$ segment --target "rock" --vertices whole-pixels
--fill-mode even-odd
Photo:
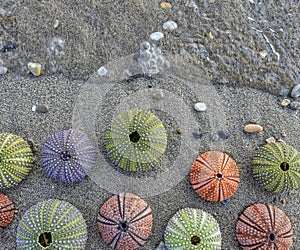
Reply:
[[[207,108],[205,103],[203,102],[199,102],[194,105],[194,109],[199,112],[207,111],[206,110]]]
[[[211,31],[210,33],[209,31],[208,36],[212,41],[214,38],[214,36]]]
[[[163,24],[163,29],[171,31],[175,30],[178,26],[177,27],[177,23],[171,20],[166,22]]]
[[[42,68],[41,64],[33,62],[29,62],[31,63],[28,63],[28,68],[31,73],[35,76],[40,76]]]
[[[266,58],[266,57],[268,54],[269,53],[265,50],[261,51],[259,53],[262,59]]]
[[[289,105],[291,101],[288,99],[283,99],[281,103],[281,106],[284,107],[288,106]]]
[[[161,8],[166,9],[171,9],[172,7],[171,3],[167,2],[161,2],[160,5]]]
[[[276,139],[274,137],[270,137],[266,139],[266,142],[269,143],[275,143],[276,141]]]
[[[279,93],[280,96],[287,96],[289,92],[289,89],[285,88],[282,88]]]
[[[182,129],[180,128],[176,130],[177,134],[182,134]]]
[[[229,133],[226,131],[224,130],[222,130],[218,132],[219,137],[222,139],[227,139],[229,137]]]
[[[292,98],[296,98],[300,96],[300,84],[298,84],[294,86],[292,90],[290,95],[291,95]]]
[[[48,106],[43,104],[39,104],[37,105],[33,105],[32,110],[33,111],[39,113],[47,113],[49,110]]]
[[[107,69],[103,66],[101,67],[97,70],[98,75],[101,76],[105,76],[107,73]]]
[[[290,103],[290,108],[296,110],[300,110],[300,102],[296,101]]]
[[[152,95],[153,99],[158,100],[159,100],[163,99],[164,95],[162,90],[161,89],[157,89],[153,91]]]
[[[2,66],[0,66],[0,75],[5,75],[7,73],[8,69],[6,67]]]
[[[232,201],[229,199],[227,199],[221,202],[222,205],[226,205],[230,203]]]
[[[218,134],[214,134],[213,136],[212,134],[212,138],[211,136],[212,141],[217,142],[219,139],[219,135]]]
[[[59,24],[59,20],[56,19],[53,24],[53,26],[55,29],[58,28]]]
[[[263,127],[257,124],[248,124],[244,127],[244,131],[248,133],[256,133],[261,132],[263,131]]]
[[[194,133],[193,131],[193,135],[196,139],[200,139],[202,137],[203,133],[199,131],[195,131]]]
[[[164,37],[164,34],[160,32],[155,32],[150,34],[150,39],[156,41],[158,41]]]

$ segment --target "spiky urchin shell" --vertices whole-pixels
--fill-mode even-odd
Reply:
[[[119,115],[112,120],[109,130],[105,135],[106,147],[109,157],[114,164],[127,171],[133,171],[148,170],[155,164],[159,162],[159,160],[166,150],[167,140],[167,135],[164,126],[160,120],[153,114],[144,110],[137,111],[129,110]],[[140,137],[137,142],[132,142],[129,136],[136,131]]]
[[[185,208],[176,212],[176,213],[169,221],[164,234],[165,243],[168,250],[184,250],[188,249],[190,250],[194,249],[209,250],[214,250],[221,249],[221,234],[218,223],[212,215],[200,209],[189,208]],[[198,241],[191,241],[198,237]]]
[[[38,203],[26,211],[18,225],[16,238],[17,248],[26,250],[35,249],[46,249],[51,250],[58,249],[62,250],[67,249],[85,249],[85,245],[88,237],[87,232],[87,227],[84,219],[81,213],[78,209],[68,202],[54,199],[49,199]],[[39,240],[44,233],[51,233],[51,243],[47,242],[49,246],[40,244]]]
[[[13,202],[5,195],[4,194],[0,194],[0,232],[4,230],[12,221],[14,217],[15,210]]]
[[[23,180],[29,173],[33,165],[33,155],[31,149],[29,145],[25,140],[18,136],[13,134],[7,133],[1,133],[0,136],[0,189],[13,187]]]
[[[214,202],[220,202],[225,200],[229,198],[234,194],[238,187],[239,181],[240,183],[239,171],[235,161],[229,156],[225,153],[216,151],[208,151],[197,157],[191,169],[190,174],[190,180],[193,188],[203,199]]]
[[[236,228],[236,235],[241,246],[243,250],[266,249],[270,249],[285,250],[289,249],[292,245],[292,234],[293,234],[290,220],[283,211],[278,208],[271,205],[265,204],[254,204],[254,205],[247,207],[240,216],[237,223]]]
[[[95,163],[96,159],[96,151],[91,141],[83,132],[75,130],[64,130],[52,135],[50,139],[46,142],[44,146],[44,150],[42,154],[42,161],[45,168],[49,176],[59,182],[71,183],[81,181],[89,172]]]
[[[293,147],[283,143],[276,142],[267,144],[260,148],[253,160],[253,173],[256,180],[269,191],[278,192],[286,192],[298,187],[299,187],[300,183],[300,153],[295,149]],[[288,170],[284,171],[281,167],[284,162],[288,164]]]
[[[103,204],[98,215],[98,227],[104,241],[114,249],[123,250],[133,250],[145,244],[148,237],[151,235],[153,222],[152,211],[149,205],[140,197],[129,193],[120,193],[120,194],[113,196]]]

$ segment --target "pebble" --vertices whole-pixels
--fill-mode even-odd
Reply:
[[[218,132],[219,137],[222,139],[227,139],[229,137],[229,133],[226,131],[224,130],[222,130]]]
[[[289,92],[289,89],[285,88],[282,88],[279,93],[280,96],[287,96]]]
[[[6,74],[8,69],[6,67],[2,66],[0,66],[0,75],[2,75]]]
[[[59,20],[56,19],[53,24],[53,26],[55,29],[58,28],[59,24]]]
[[[263,127],[257,124],[248,124],[244,127],[244,131],[248,133],[256,133],[261,132],[263,131]]]
[[[163,24],[163,29],[171,31],[175,30],[178,26],[177,27],[177,23],[171,20],[166,22]]]
[[[284,199],[282,199],[281,202],[283,205],[284,207],[286,204],[286,200]]]
[[[29,63],[28,64],[28,68],[31,73],[35,76],[40,76],[42,68],[41,64],[32,62],[31,62]]]
[[[33,112],[42,113],[47,113],[49,110],[48,106],[43,104],[39,104],[37,105],[33,105],[32,110]]]
[[[291,95],[292,98],[296,98],[300,96],[300,84],[298,84],[294,86],[292,90],[290,95]]]
[[[158,41],[164,37],[164,34],[160,32],[155,32],[150,34],[150,39],[154,41]]]
[[[193,131],[193,135],[196,139],[200,139],[202,137],[203,133],[199,131],[195,131],[194,133]]]
[[[229,199],[227,199],[221,202],[222,205],[226,205],[230,203],[232,201]]]
[[[269,53],[265,50],[261,51],[259,53],[262,59],[263,58],[264,59],[268,54]]]
[[[217,142],[219,139],[219,135],[218,134],[214,134],[213,136],[212,134],[212,138],[211,136],[212,141]]]
[[[275,143],[276,141],[276,139],[274,137],[270,137],[266,139],[266,141],[268,144],[271,143]]]
[[[101,67],[97,70],[98,75],[101,76],[105,76],[107,73],[107,69],[103,66]]]
[[[166,250],[166,247],[164,242],[160,242],[160,243],[155,250]]]
[[[212,41],[214,38],[214,36],[211,31],[210,33],[209,31],[208,36]]]
[[[195,104],[194,107],[195,110],[201,112],[206,111],[207,108],[205,103],[203,102],[199,102]]]
[[[176,130],[177,134],[182,134],[182,128],[181,130],[180,128]]]
[[[159,100],[163,99],[164,95],[162,90],[161,89],[157,89],[153,91],[152,95],[153,99],[158,100]]]
[[[281,106],[284,107],[288,106],[289,105],[291,101],[288,99],[283,99],[281,103]]]
[[[296,101],[290,103],[290,107],[295,110],[300,110],[300,102]]]
[[[161,8],[166,9],[171,9],[172,7],[171,3],[167,2],[161,2],[160,5]]]

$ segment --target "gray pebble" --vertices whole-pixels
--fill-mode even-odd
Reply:
[[[282,96],[287,96],[289,92],[289,89],[285,88],[282,88],[280,91],[279,95]]]
[[[229,137],[229,133],[226,131],[224,130],[222,130],[218,132],[219,137],[222,139],[227,139]]]
[[[300,84],[298,84],[294,86],[292,90],[290,95],[291,95],[292,98],[296,98],[300,96]]]
[[[157,89],[153,91],[152,96],[155,100],[159,100],[163,99],[164,95],[162,90],[161,89]]]
[[[3,66],[0,66],[0,75],[3,75],[7,73],[7,68]]]
[[[203,135],[202,132],[198,131],[194,131],[196,132],[193,132],[193,136],[197,139],[200,139],[202,136]]]
[[[291,109],[298,110],[300,110],[300,102],[296,101],[292,102],[290,104]]]
[[[33,105],[32,110],[33,111],[39,113],[47,113],[49,110],[48,106],[43,104],[39,104],[37,105]]]
[[[214,134],[213,136],[212,134],[212,138],[211,136],[212,141],[217,142],[219,139],[219,135],[218,134]]]

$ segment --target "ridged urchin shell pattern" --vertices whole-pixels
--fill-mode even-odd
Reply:
[[[85,249],[85,245],[88,237],[87,234],[87,227],[82,215],[78,209],[68,202],[54,199],[49,199],[38,203],[26,211],[18,225],[16,241],[17,245],[17,249],[31,250],[32,249],[58,249],[62,250],[69,249]]]
[[[278,208],[271,205],[263,204],[254,204],[254,205],[247,207],[240,216],[237,223],[236,228],[236,235],[241,246],[243,250],[262,249],[270,249],[285,250],[289,249],[292,245],[292,234],[293,234],[290,220],[283,211]]]
[[[4,194],[0,194],[0,232],[4,230],[12,221],[14,217],[15,210],[13,202],[5,195]]]
[[[147,170],[155,164],[159,162],[159,160],[166,150],[167,140],[167,135],[163,124],[155,115],[150,112],[143,110],[138,111],[130,110],[119,115],[112,120],[109,131],[105,134],[106,147],[109,157],[114,164],[127,171],[134,171]]]
[[[253,160],[253,170],[254,178],[266,189],[270,191],[277,192],[286,192],[298,187],[299,187],[300,183],[300,153],[295,149],[293,147],[283,143],[276,142],[267,144],[260,148]]]
[[[203,199],[214,202],[219,202],[225,200],[229,198],[234,194],[238,187],[240,181],[239,172],[238,168],[234,160],[225,153],[216,151],[208,151],[197,157],[191,169],[190,174],[190,180],[193,188]]]
[[[49,176],[59,182],[71,183],[81,181],[89,172],[95,163],[96,159],[96,151],[91,141],[83,132],[75,130],[64,130],[52,135],[50,139],[46,142],[44,146],[44,150],[42,154],[42,158],[43,164]]]
[[[12,187],[16,185],[24,179],[29,173],[33,165],[33,155],[31,149],[29,145],[25,140],[18,136],[13,134],[7,133],[1,133],[0,136],[0,188],[8,188]]]
[[[199,209],[189,208],[185,208],[176,212],[176,213],[169,221],[164,234],[165,243],[168,250],[190,250],[195,249],[208,250],[212,250],[221,249],[221,234],[218,223],[212,215],[204,211]]]
[[[133,194],[127,193],[120,193],[120,194],[113,196],[103,204],[97,217],[99,230],[104,241],[114,249],[123,250],[133,250],[145,244],[152,231],[152,226],[153,222],[152,211],[149,205],[141,198]]]

